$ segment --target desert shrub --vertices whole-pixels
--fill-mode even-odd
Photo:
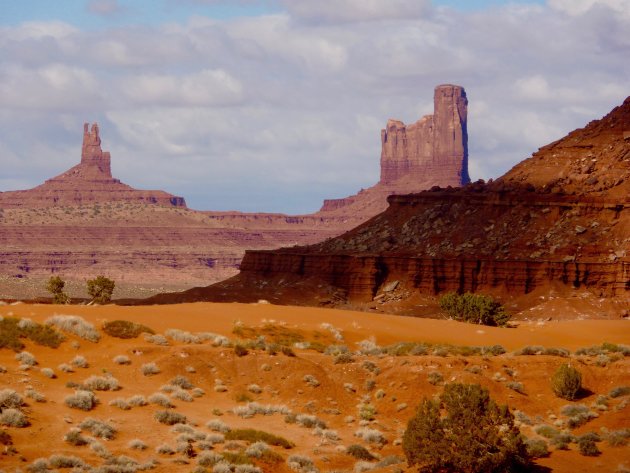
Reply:
[[[25,396],[37,402],[42,402],[40,403],[46,402],[46,400],[45,396],[41,393],[31,388],[27,388],[25,391]]]
[[[116,398],[107,403],[111,406],[119,408],[122,410],[129,410],[132,408],[124,398]]]
[[[359,406],[359,417],[363,420],[367,421],[374,420],[377,411],[375,406],[369,403],[361,403]]]
[[[521,394],[525,394],[523,383],[514,381],[510,381],[506,383],[506,387],[507,387],[512,390]]]
[[[601,453],[596,444],[594,440],[589,438],[580,438],[578,441],[578,446],[580,454],[584,456],[597,456]]]
[[[443,375],[439,372],[435,371],[430,373],[429,373],[427,377],[429,383],[436,386],[442,384],[444,380]]]
[[[159,422],[168,425],[173,425],[179,423],[183,424],[187,423],[187,419],[185,415],[176,412],[171,410],[161,410],[163,411],[158,411],[154,414],[154,418]]]
[[[327,429],[327,424],[323,420],[314,415],[304,414],[297,414],[295,417],[295,423],[296,423],[306,428],[316,428]]]
[[[534,431],[535,433],[549,439],[556,437],[559,433],[559,431],[551,426],[545,424],[534,427]]]
[[[141,395],[133,395],[127,399],[128,404],[133,407],[139,407],[147,405],[148,403],[145,397]]]
[[[73,456],[69,456],[56,454],[49,457],[49,463],[51,467],[56,468],[82,468],[86,466],[83,460],[77,457]]]
[[[149,376],[154,375],[160,373],[160,369],[158,367],[156,363],[152,362],[144,364],[141,367],[141,373],[145,376]]]
[[[619,386],[610,390],[609,395],[609,397],[614,398],[625,396],[630,394],[630,386]]]
[[[95,278],[87,281],[87,292],[92,297],[92,301],[99,304],[106,304],[110,302],[115,286],[115,282],[104,276],[100,275]]]
[[[206,427],[215,432],[226,433],[230,431],[231,430],[229,426],[219,419],[212,419],[206,423]]]
[[[169,345],[168,341],[164,335],[158,334],[152,335],[144,332],[143,337],[148,343],[150,343],[162,346],[167,346]]]
[[[21,351],[23,352],[18,353],[15,355],[15,359],[21,363],[22,365],[33,366],[37,365],[38,363],[35,357],[31,353],[26,351]]]
[[[213,466],[223,460],[223,456],[217,453],[213,452],[202,452],[198,457],[197,461],[200,466],[206,467]]]
[[[507,406],[499,406],[491,399],[487,390],[478,385],[469,385],[454,383],[446,385],[438,401],[423,399],[414,417],[410,419],[403,437],[403,450],[410,466],[419,464],[427,471],[451,471],[474,472],[507,471],[526,462],[527,452],[518,428],[514,424],[514,419]]]
[[[580,404],[574,405],[567,405],[562,407],[560,413],[568,417],[567,424],[570,428],[575,428],[580,426],[586,423],[590,420],[594,418],[598,417],[598,414],[590,410],[586,405]]]
[[[262,441],[258,441],[251,444],[245,449],[244,453],[249,457],[257,458],[261,458],[264,452],[268,451],[270,448],[266,442]]]
[[[4,430],[0,430],[0,445],[7,446],[12,445],[13,441],[10,435],[5,431]]]
[[[128,447],[132,449],[139,450],[145,450],[148,448],[145,442],[144,442],[140,439],[133,439],[128,443]]]
[[[258,394],[262,393],[262,389],[259,385],[255,384],[251,384],[247,386],[247,390],[252,393],[254,394]]]
[[[117,432],[115,428],[106,422],[96,419],[89,417],[83,421],[79,424],[79,428],[87,430],[93,435],[100,438],[107,440],[113,440]]]
[[[120,365],[129,365],[131,364],[131,360],[128,356],[122,355],[118,355],[114,357],[112,361],[117,364]]]
[[[182,388],[178,388],[172,392],[171,395],[172,398],[180,400],[186,402],[193,402],[193,396],[185,390],[181,389]]]
[[[225,440],[243,440],[251,443],[261,441],[273,446],[280,446],[286,449],[294,448],[295,444],[283,438],[263,431],[252,429],[236,429],[225,433]]]
[[[334,364],[345,364],[352,363],[356,361],[354,357],[353,357],[351,353],[340,353],[335,356],[334,360]]]
[[[582,381],[581,373],[573,367],[567,364],[562,364],[555,372],[551,379],[551,386],[553,391],[556,396],[564,399],[571,400],[576,399],[581,388],[581,379]]]
[[[282,354],[288,357],[294,357],[296,356],[295,352],[290,348],[292,347],[285,346],[281,346],[280,350]]]
[[[107,391],[115,391],[120,389],[119,383],[117,379],[113,377],[109,376],[96,376],[94,375],[87,378],[83,383],[83,385],[86,389],[96,391],[94,390]]]
[[[51,368],[42,368],[40,371],[43,375],[51,379],[57,378],[54,372]]]
[[[172,455],[176,452],[175,451],[172,447],[167,444],[163,444],[156,447],[156,452],[159,454]]]
[[[165,395],[161,393],[155,393],[151,395],[150,395],[148,399],[149,403],[158,405],[160,406],[169,408],[174,407],[169,398]]]
[[[528,439],[525,443],[527,453],[530,458],[540,458],[545,457],[549,455],[547,444],[544,440],[540,439]]]
[[[610,446],[615,447],[623,446],[627,445],[630,438],[630,428],[627,428],[614,431],[607,431],[605,434],[605,438]]]
[[[455,320],[493,326],[505,326],[510,319],[510,315],[505,311],[504,307],[489,296],[478,294],[466,293],[461,295],[454,293],[448,293],[439,298],[439,307]]]
[[[49,318],[44,323],[49,326],[54,326],[62,331],[73,334],[83,339],[93,342],[98,342],[100,339],[100,334],[93,325],[81,317],[70,315],[56,315]]]
[[[194,386],[187,377],[181,375],[177,375],[169,381],[169,385],[170,384],[174,386],[177,386],[183,389],[190,389],[194,388]]]
[[[369,443],[373,443],[383,445],[387,442],[381,431],[376,429],[372,429],[367,427],[361,427],[355,431],[354,435],[359,438],[360,438]]]
[[[594,356],[607,354],[612,353],[618,353],[624,356],[630,356],[630,346],[622,344],[617,344],[605,342],[600,345],[582,348],[576,350],[575,355],[581,355]]]
[[[82,435],[80,429],[74,428],[64,435],[63,440],[68,443],[74,446],[83,446],[89,443],[88,439]]]
[[[102,327],[103,331],[110,336],[123,339],[137,338],[142,333],[154,334],[155,332],[150,328],[144,325],[135,323],[130,321],[119,320],[109,322],[105,322]]]
[[[246,347],[240,344],[236,344],[234,347],[234,352],[237,356],[241,357],[245,356],[249,353]]]
[[[63,364],[58,365],[58,369],[63,372],[68,373],[73,373],[74,371],[72,368],[72,366],[66,363],[61,363]]]
[[[80,355],[76,355],[71,361],[71,365],[80,368],[88,368],[89,364],[84,356]]]
[[[368,461],[372,461],[376,459],[366,448],[362,446],[357,444],[353,444],[346,448],[346,453],[360,460]]]
[[[26,427],[30,424],[25,414],[19,410],[14,408],[4,408],[0,414],[0,425],[12,427]]]
[[[24,405],[24,401],[20,394],[14,390],[8,388],[0,390],[0,412],[4,409],[11,408],[19,409],[20,407]]]
[[[84,390],[77,390],[75,394],[67,396],[64,400],[64,403],[69,407],[86,411],[89,411],[95,407],[99,402],[93,392]]]
[[[298,473],[318,473],[319,471],[315,466],[312,460],[308,457],[301,455],[290,455],[287,459],[287,464],[290,469]]]

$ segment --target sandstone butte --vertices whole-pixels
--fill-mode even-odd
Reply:
[[[85,279],[102,273],[117,281],[117,296],[136,296],[166,289],[179,289],[215,282],[236,274],[245,249],[267,249],[290,245],[315,243],[347,231],[386,209],[388,195],[416,192],[436,186],[459,186],[468,182],[467,117],[467,98],[463,88],[455,85],[439,85],[434,92],[434,113],[410,125],[390,119],[382,132],[381,179],[376,185],[343,199],[326,200],[318,212],[306,215],[197,211],[188,208],[184,199],[161,191],[137,190],[112,177],[110,153],[102,151],[98,124],[84,127],[81,162],[69,170],[30,190],[0,192],[0,297],[23,297],[43,295],[43,282],[51,275],[60,275],[70,283],[76,280],[76,294],[82,294]]]
[[[608,313],[613,316],[629,316],[630,302],[630,101],[630,97],[604,117],[542,148],[495,181],[473,183],[458,189],[437,187],[420,193],[389,196],[387,210],[341,236],[308,246],[246,252],[239,275],[215,285],[151,298],[150,302],[215,301],[252,301],[266,299],[274,303],[341,306],[351,304],[394,312],[420,314],[421,296],[433,296],[449,291],[475,291],[493,294],[506,300],[531,299],[586,297],[612,301]],[[391,121],[384,136],[384,152],[389,148],[385,144],[401,127]],[[384,176],[396,176],[398,171],[384,164]]]

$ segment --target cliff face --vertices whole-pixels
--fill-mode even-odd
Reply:
[[[148,191],[135,189],[113,178],[111,172],[111,157],[109,152],[102,151],[98,125],[93,123],[91,130],[86,122],[84,129],[81,159],[80,163],[63,173],[30,190],[0,192],[0,208],[22,208],[29,209],[59,206],[68,206],[87,205],[110,202],[144,203],[186,208],[185,199],[162,191]]]
[[[340,301],[369,301],[387,292],[385,288],[395,281],[396,288],[407,294],[438,294],[445,291],[481,291],[513,296],[554,289],[559,292],[585,288],[602,297],[610,297],[630,303],[630,97],[606,116],[541,149],[495,182],[470,184],[460,189],[434,189],[417,194],[390,196],[388,210],[343,235],[312,246],[266,251],[248,251],[241,264],[241,274],[227,281],[195,292],[190,297],[228,300],[230,296],[239,301],[248,290],[257,296],[283,303],[276,293],[280,286],[284,292],[293,287],[291,303],[313,304],[321,301],[312,288],[324,287]]]

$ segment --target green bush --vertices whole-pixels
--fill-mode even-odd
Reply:
[[[551,379],[551,386],[554,393],[557,397],[569,400],[575,400],[577,397],[581,389],[581,375],[579,371],[573,367],[567,364],[562,364],[555,372]]]
[[[225,440],[241,440],[253,443],[254,442],[262,441],[270,445],[280,446],[286,449],[294,448],[295,444],[283,438],[266,432],[253,429],[236,429],[225,433]]]
[[[346,452],[347,454],[352,456],[360,460],[368,461],[372,461],[377,458],[369,452],[366,448],[358,444],[354,444],[347,447]]]
[[[102,327],[104,332],[110,336],[123,339],[129,339],[138,337],[142,333],[154,334],[155,332],[150,328],[146,326],[128,321],[122,320],[116,320],[111,322],[105,322]]]
[[[39,345],[57,348],[64,339],[64,336],[51,327],[33,322],[25,323],[23,321],[28,319],[21,319],[13,317],[5,317],[0,320],[0,348],[9,348],[17,352],[24,348],[24,344],[20,339],[27,338]]]
[[[171,410],[162,410],[158,411],[154,414],[154,418],[159,422],[168,425],[172,425],[180,423],[183,424],[187,423],[187,419],[185,415],[176,412]]]
[[[526,447],[528,455],[532,458],[540,458],[548,456],[549,452],[547,444],[544,440],[540,439],[530,439],[526,441]]]
[[[48,281],[46,285],[46,290],[52,294],[54,304],[67,304],[70,300],[67,294],[62,291],[66,283],[58,276],[52,276]]]
[[[466,473],[510,471],[528,463],[526,447],[518,429],[514,424],[514,419],[507,406],[499,406],[491,399],[487,390],[478,385],[470,385],[453,383],[446,385],[438,401],[423,399],[414,417],[410,419],[403,437],[403,450],[410,466],[418,465],[421,472],[433,472],[454,471]]]
[[[601,453],[596,444],[595,441],[589,438],[581,438],[578,442],[578,447],[581,454],[585,456],[597,456]]]
[[[115,282],[104,276],[100,275],[95,278],[87,281],[87,292],[92,298],[93,303],[105,304],[110,302],[115,286]]]
[[[502,305],[495,301],[489,296],[478,294],[466,293],[461,295],[454,293],[448,293],[439,298],[439,307],[455,320],[492,326],[505,326],[509,320],[511,316],[507,313]]]

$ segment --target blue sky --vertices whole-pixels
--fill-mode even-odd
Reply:
[[[390,117],[412,123],[432,111],[433,88],[441,82],[465,86],[469,101],[469,166],[472,179],[496,178],[544,145],[608,112],[630,93],[630,54],[630,0],[547,0],[508,2],[493,0],[47,0],[0,0],[0,191],[31,188],[73,166],[79,161],[83,122],[99,122],[103,149],[111,151],[113,175],[136,188],[161,189],[184,197],[196,209],[299,213],[316,211],[324,198],[344,197],[376,183],[379,177],[380,131]]]

